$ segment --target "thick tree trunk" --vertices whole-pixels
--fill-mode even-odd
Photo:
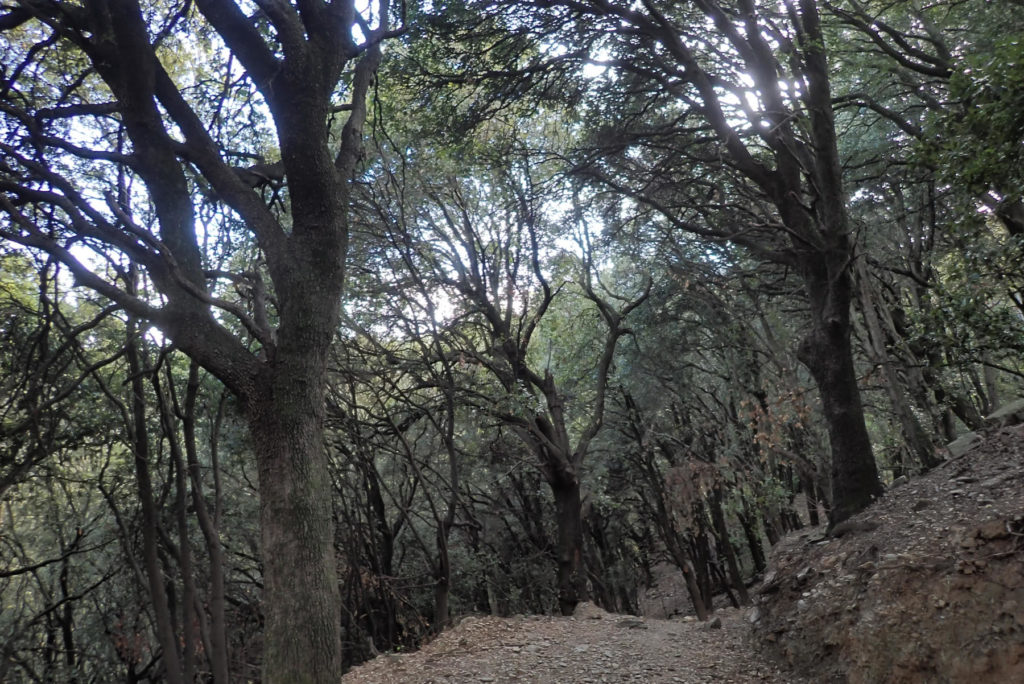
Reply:
[[[829,524],[833,526],[865,508],[883,493],[866,426],[855,370],[851,342],[851,279],[847,264],[849,256],[848,250],[836,250],[836,254],[809,265],[805,273],[805,282],[811,306],[811,331],[801,344],[798,354],[801,361],[808,367],[818,387],[831,445],[831,472],[832,504]]]
[[[549,484],[555,497],[557,532],[557,581],[559,608],[563,615],[571,615],[578,602],[587,598],[586,584],[582,568],[583,531],[580,486],[577,478],[573,477],[554,478]]]
[[[255,398],[248,403],[248,417],[259,463],[260,511],[264,588],[264,684],[336,684],[341,678],[340,599],[333,542],[332,492],[323,437],[324,399],[326,371],[325,349],[318,349],[315,340],[311,340],[308,352],[298,345],[287,351],[283,343]]]

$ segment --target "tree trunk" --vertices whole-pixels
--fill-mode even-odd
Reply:
[[[688,554],[679,537],[666,530],[665,542],[669,553],[676,565],[681,571],[696,614],[699,620],[706,621],[709,616],[708,604],[706,604],[698,582],[695,570]]]
[[[451,567],[448,540],[451,528],[454,522],[454,506],[450,506],[448,513],[440,523],[436,533],[436,545],[438,556],[435,572],[434,603],[434,618],[432,629],[435,633],[440,633],[450,622],[450,589]],[[450,453],[449,458],[453,457]]]
[[[688,539],[690,550],[689,556],[693,561],[693,578],[700,593],[700,600],[707,606],[709,614],[715,610],[715,595],[712,589],[712,567],[715,563],[715,559],[712,554],[712,550],[708,543],[708,535],[701,523],[703,511],[699,511],[697,521],[697,528],[695,532],[691,532]]]
[[[221,505],[219,486],[215,486],[213,496],[216,513],[212,516],[204,497],[200,470],[196,432],[196,402],[199,389],[199,366],[194,360],[190,365],[184,406],[183,425],[184,443],[193,504],[208,554],[209,572],[209,592],[207,600],[210,617],[210,651],[208,655],[214,684],[226,684],[229,680],[229,657],[226,621],[226,601],[224,567],[224,554],[219,535],[218,517]],[[218,482],[219,461],[216,448],[218,426],[214,425],[211,437],[211,467],[214,472],[214,480]]]
[[[805,496],[806,509],[810,526],[815,527],[820,525],[818,506],[817,487],[813,477],[809,474],[801,474],[801,481]]]
[[[439,633],[450,624],[450,600],[451,566],[449,543],[450,533],[455,523],[460,486],[459,455],[455,443],[455,425],[456,417],[454,392],[455,382],[450,363],[445,360],[443,381],[445,385],[445,418],[443,438],[449,465],[449,489],[444,518],[437,520],[436,544],[438,555],[438,562],[436,567],[434,613],[434,630]]]
[[[991,352],[986,352],[983,358],[983,375],[986,399],[985,411],[986,415],[990,414],[997,410],[1001,405],[1001,401],[999,393],[998,375],[996,369],[991,366]]]
[[[70,557],[66,557],[62,560],[59,579],[61,594],[61,599],[64,604],[60,613],[60,623],[62,634],[65,667],[69,677],[68,684],[77,684],[76,660],[77,654],[74,637],[74,609],[75,599],[72,595],[70,588],[69,577]]]
[[[259,466],[260,512],[264,588],[264,684],[336,684],[341,678],[340,598],[333,541],[332,492],[323,437],[326,373],[326,343],[318,350],[315,339],[307,347],[282,344],[247,409]]]
[[[770,546],[774,546],[780,541],[780,532],[774,520],[775,516],[770,515],[768,511],[762,511],[762,521],[766,536]]]
[[[725,557],[729,576],[729,580],[739,597],[740,605],[749,605],[750,599],[745,586],[737,557],[729,535],[722,504],[722,490],[716,487],[709,502],[715,530],[719,538],[721,550]]]
[[[182,584],[180,642],[182,650],[182,677],[185,682],[194,682],[196,666],[197,621],[192,616],[199,617],[195,610],[197,596],[189,531],[187,505],[187,475],[185,463],[174,417],[174,409],[172,405],[173,378],[168,365],[167,370],[167,392],[162,385],[158,373],[152,376],[153,389],[171,459],[173,481],[175,494],[174,509],[179,538],[177,558]]]
[[[739,515],[739,519],[751,554],[755,569],[759,573],[763,572],[766,568],[766,560],[760,535],[756,527],[756,518],[750,511],[748,503],[744,497],[742,500],[742,511]]]
[[[157,544],[158,532],[158,515],[149,467],[150,448],[142,363],[139,355],[137,325],[130,319],[125,351],[130,373],[133,456],[142,522],[143,558],[146,577],[154,614],[155,627],[161,648],[165,678],[171,684],[183,684],[183,680],[177,642],[162,571],[160,567]]]
[[[926,471],[941,462],[935,457],[935,449],[931,439],[913,413],[905,386],[900,379],[886,344],[887,340],[882,327],[876,308],[877,295],[871,286],[867,269],[861,261],[858,267],[857,277],[860,293],[861,310],[867,329],[867,350],[870,358],[883,371],[883,380],[892,410],[900,426],[902,435],[908,448]]]
[[[818,387],[831,445],[831,500],[830,525],[834,526],[867,507],[883,493],[867,430],[856,376],[851,343],[851,280],[847,263],[849,250],[837,249],[835,254],[808,265],[804,275],[811,311],[811,330],[798,349],[799,359],[808,367]]]
[[[186,470],[183,457],[174,437],[169,436],[169,441],[175,442],[171,449],[174,468],[173,474],[175,487],[175,510],[180,538],[178,560],[182,582],[181,622],[181,638],[183,678],[185,682],[191,682],[195,680],[196,660],[196,622],[191,618],[195,615],[196,591],[190,539],[188,534]]]
[[[450,618],[449,597],[450,597],[449,580],[450,573],[447,558],[441,562],[441,566],[435,579],[434,598],[434,618],[432,629],[433,633],[441,633],[450,622]]]
[[[557,582],[559,606],[562,615],[571,615],[578,602],[587,598],[585,579],[582,570],[583,528],[580,489],[578,479],[573,476],[553,478],[549,483],[555,499],[557,531]]]

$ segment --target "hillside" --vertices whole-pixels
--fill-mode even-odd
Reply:
[[[1024,425],[997,431],[929,473],[890,490],[883,499],[851,521],[839,538],[823,539],[820,531],[807,531],[790,537],[773,549],[772,570],[766,576],[750,618],[759,644],[817,682],[912,684],[920,682],[1024,682]]]

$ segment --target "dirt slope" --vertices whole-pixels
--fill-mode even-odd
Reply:
[[[929,473],[890,490],[883,499],[858,516],[839,539],[824,539],[821,529],[792,535],[773,549],[771,565],[751,616],[760,643],[816,682],[849,682],[853,684],[900,684],[944,682],[978,684],[1024,682],[1024,425],[994,431],[967,451]]]
[[[757,683],[796,684],[804,681],[755,655],[746,639],[750,628],[740,611],[720,611],[718,629],[689,620],[647,620],[626,616],[614,616],[585,604],[575,617],[470,617],[416,653],[405,655],[382,655],[344,675],[342,684],[515,683],[554,684],[612,683],[747,684]]]

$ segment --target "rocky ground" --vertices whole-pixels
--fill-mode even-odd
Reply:
[[[742,684],[762,683],[795,684],[805,681],[756,655],[746,640],[750,628],[743,613],[735,610],[719,610],[714,621],[702,625],[692,619],[658,620],[608,614],[588,604],[582,604],[575,617],[469,617],[416,653],[382,655],[350,672],[342,678],[343,684],[514,683],[551,684],[617,683]]]
[[[909,684],[939,682],[978,684],[1024,682],[1024,425],[994,430],[973,440],[970,447],[932,471],[891,489],[882,499],[826,539],[820,529],[793,534],[773,549],[771,563],[750,616],[758,640],[766,652],[783,656],[789,664],[816,682]]]
[[[691,617],[669,620],[610,615],[585,603],[574,617],[469,617],[414,654],[385,654],[343,676],[343,684],[513,683],[578,684],[593,682],[780,683],[921,684],[939,682],[974,684],[1024,682],[1024,425],[997,429],[977,438],[932,472],[893,487],[884,498],[827,537],[822,527],[792,534],[773,549],[770,571],[756,593],[755,606],[746,610],[718,610],[714,623],[700,624]],[[669,615],[678,609],[679,596],[658,595],[656,603]]]

